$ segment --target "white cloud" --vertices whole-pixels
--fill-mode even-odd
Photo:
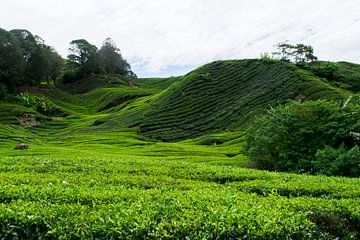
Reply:
[[[63,1],[47,0],[14,0],[3,3],[0,12],[1,27],[6,29],[25,28],[43,37],[49,45],[54,46],[62,55],[66,56],[69,43],[72,39],[83,38],[99,46],[106,37],[111,37],[122,50],[123,54],[141,75],[171,75],[174,69],[188,69],[216,59],[258,57],[261,52],[271,51],[273,45],[281,41],[302,42],[313,45],[317,55],[322,59],[360,61],[360,51],[359,39],[360,33],[360,2],[356,0],[341,1],[337,0],[221,0],[104,0],[100,1],[92,0]]]

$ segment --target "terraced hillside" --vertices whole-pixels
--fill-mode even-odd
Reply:
[[[166,141],[175,141],[218,131],[235,130],[243,126],[255,115],[274,105],[284,103],[290,99],[312,100],[324,98],[329,99],[343,99],[347,92],[334,87],[307,71],[298,68],[292,64],[278,61],[244,60],[234,60],[232,61],[219,61],[208,64],[197,69],[184,76],[181,80],[154,98],[150,100],[147,107],[141,112],[142,117],[131,126],[137,126],[142,134],[151,138]]]

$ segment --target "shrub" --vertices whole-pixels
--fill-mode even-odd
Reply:
[[[360,177],[360,151],[359,146],[355,146],[349,150],[343,145],[337,149],[333,148],[334,147],[327,146],[322,150],[318,150],[316,154],[316,160],[314,164],[315,169],[321,174],[328,175],[340,175],[354,177]]]
[[[308,173],[324,173],[321,165],[325,163],[332,165],[341,164],[345,166],[349,161],[342,157],[337,160],[327,160],[323,156],[317,163],[316,158],[323,155],[318,151],[323,149],[327,146],[334,148],[339,148],[341,153],[341,146],[349,151],[359,143],[351,136],[350,132],[359,132],[360,126],[360,107],[356,104],[345,104],[341,106],[335,102],[317,101],[303,102],[305,103],[293,102],[279,107],[258,118],[248,129],[246,137],[245,152],[250,158],[255,167],[262,169]],[[340,175],[350,176],[354,175],[335,166],[330,175]],[[356,154],[356,147],[350,154]],[[353,165],[358,171],[360,166]],[[327,149],[325,151],[329,152],[331,150]]]
[[[320,77],[326,78],[330,80],[334,80],[335,79],[335,75],[338,73],[339,69],[339,65],[336,63],[331,62],[327,62],[324,64],[320,66],[322,67],[316,68],[313,70],[316,75]]]
[[[60,109],[53,103],[47,99],[42,97],[40,97],[27,93],[20,93],[17,99],[18,103],[19,103],[26,107],[29,107],[40,113],[47,115],[58,115],[62,113]]]

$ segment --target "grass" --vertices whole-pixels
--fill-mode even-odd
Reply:
[[[21,126],[19,116],[24,113],[39,114],[16,104],[1,102],[0,110],[0,239],[7,239],[160,239],[231,239],[235,238],[252,239],[358,239],[360,235],[360,200],[359,179],[302,175],[262,171],[247,168],[249,159],[241,153],[244,133],[242,126],[246,121],[272,104],[302,95],[308,99],[325,98],[338,99],[348,95],[347,91],[336,88],[311,74],[286,63],[244,60],[240,61],[219,61],[204,66],[182,77],[163,79],[139,79],[136,84],[118,83],[114,85],[92,82],[93,86],[85,89],[80,86],[72,85],[75,94],[56,89],[31,89],[32,94],[44,95],[67,115],[60,117],[45,117],[34,126]],[[30,150],[14,151],[16,144],[23,142],[29,144]]]

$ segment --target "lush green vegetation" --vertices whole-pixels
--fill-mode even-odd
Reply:
[[[113,74],[90,75],[85,78],[56,87],[42,86],[24,89],[24,94],[0,101],[0,238],[9,239],[92,239],[237,239],[360,239],[360,199],[359,178],[316,176],[262,171],[249,168],[250,159],[242,153],[245,139],[255,133],[246,130],[246,126],[260,113],[266,113],[270,105],[285,104],[290,98],[301,101],[323,99],[336,101],[332,103],[306,103],[327,110],[340,105],[341,99],[347,107],[356,102],[355,98],[345,104],[345,100],[353,93],[347,88],[342,88],[308,70],[287,62],[269,59],[251,60],[218,61],[199,68],[184,76],[164,79],[137,79],[117,77]],[[323,163],[344,158],[357,152],[340,143],[339,147],[332,144],[315,153]],[[27,143],[30,149],[23,151],[12,150],[18,143]],[[37,107],[44,104],[44,109],[53,108],[60,112],[44,111]],[[348,112],[346,107],[338,111]]]
[[[320,173],[330,175],[340,175],[354,177],[360,177],[360,156],[358,136],[357,135],[360,128],[360,106],[356,100],[354,104],[349,99],[342,106],[338,103],[322,101],[293,102],[269,111],[267,114],[257,119],[247,131],[246,140],[246,151],[252,160],[254,165],[259,168],[271,170],[290,171],[304,173]]]

